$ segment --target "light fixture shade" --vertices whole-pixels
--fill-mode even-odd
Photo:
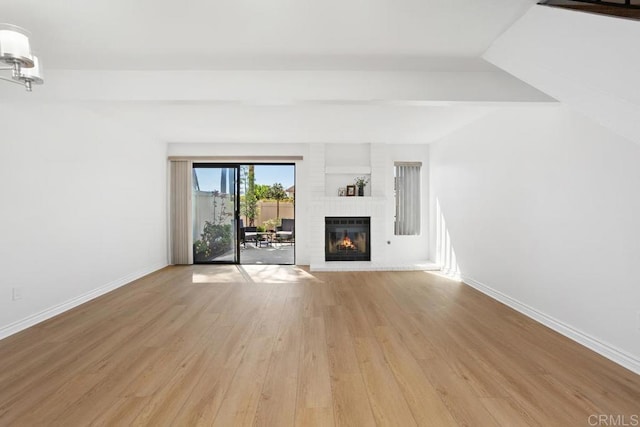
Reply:
[[[34,66],[32,58],[28,35],[27,31],[17,26],[9,24],[0,24],[0,61],[10,64],[18,63],[21,67],[30,68]]]
[[[19,80],[28,81],[34,84],[43,84],[44,80],[42,70],[42,63],[36,55],[32,55],[34,66],[31,68],[21,68],[20,73]]]

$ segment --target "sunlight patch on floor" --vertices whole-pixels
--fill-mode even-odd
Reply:
[[[211,266],[203,266],[197,269],[199,270],[193,273],[192,278],[192,283],[235,283],[244,282],[245,278],[235,265],[213,265]]]
[[[264,265],[243,265],[239,267],[256,283],[290,283],[297,282],[301,280],[317,280],[314,276],[296,266]]]

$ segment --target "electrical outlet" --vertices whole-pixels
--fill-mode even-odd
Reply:
[[[14,287],[12,290],[12,300],[15,301],[22,299],[22,289],[18,287]]]

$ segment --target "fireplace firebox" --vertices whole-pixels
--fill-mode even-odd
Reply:
[[[370,217],[325,217],[325,261],[371,261],[370,244]]]

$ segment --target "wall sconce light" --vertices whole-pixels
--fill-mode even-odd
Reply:
[[[0,75],[0,80],[22,85],[30,92],[33,84],[43,84],[42,66],[37,56],[33,55],[29,40],[29,33],[25,30],[17,26],[9,24],[0,24],[0,63],[8,64],[8,67],[0,67],[0,70],[7,71],[11,71],[11,78],[1,77]]]

